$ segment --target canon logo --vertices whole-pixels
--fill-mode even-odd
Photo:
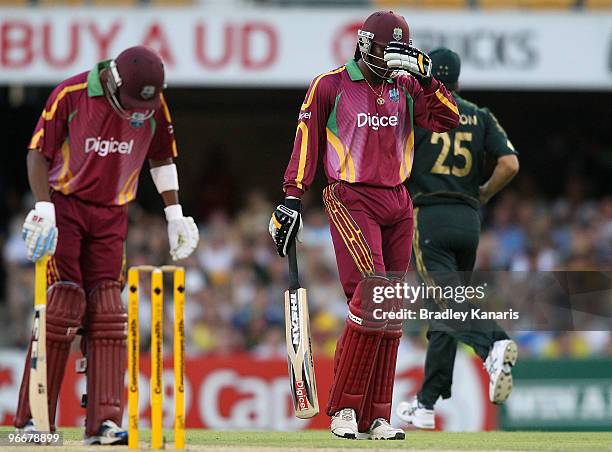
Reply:
[[[127,154],[131,154],[133,146],[133,139],[128,142],[126,141],[116,141],[112,136],[110,140],[102,140],[101,137],[94,138],[90,137],[85,140],[85,153],[94,152],[98,154],[99,156],[104,157],[112,153]]]
[[[249,430],[274,429],[279,430],[301,430],[306,428],[306,423],[289,412],[287,408],[291,402],[290,387],[287,381],[286,367],[285,374],[268,378],[252,374],[248,371],[240,373],[232,369],[222,368],[211,372],[203,381],[198,392],[193,399],[205,425],[210,428],[222,430],[232,430],[236,429]],[[170,376],[166,381],[173,381]]]
[[[378,114],[372,115],[368,113],[359,113],[357,116],[357,127],[360,128],[367,126],[372,128],[373,130],[377,130],[381,127],[394,127],[398,125],[398,116],[394,115],[390,116],[379,116]]]

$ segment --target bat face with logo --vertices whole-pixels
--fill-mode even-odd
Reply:
[[[35,314],[33,330],[33,337],[30,360],[29,397],[30,409],[35,427],[40,432],[49,432],[50,428],[48,411],[46,345],[46,273],[48,257],[44,256],[35,263]]]
[[[297,265],[295,247],[295,243],[290,249],[288,254],[291,279],[290,287],[285,293],[285,319],[288,360],[288,368],[291,391],[296,417],[304,419],[311,418],[318,414],[319,408],[312,351],[307,293],[306,289],[299,287],[299,282],[297,276]]]
[[[319,410],[311,345],[307,299],[307,291],[302,288],[295,290],[286,290],[285,295],[285,314],[289,377],[296,416],[300,418],[310,418],[318,414]]]

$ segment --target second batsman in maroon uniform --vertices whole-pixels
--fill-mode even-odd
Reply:
[[[147,47],[137,46],[125,50],[116,59],[100,62],[90,71],[79,74],[61,83],[50,95],[31,140],[27,159],[29,182],[37,203],[24,222],[23,233],[30,260],[36,261],[45,255],[51,255],[48,268],[47,349],[48,404],[50,424],[54,428],[57,401],[71,344],[78,330],[83,329],[81,348],[85,357],[87,381],[85,444],[127,444],[127,432],[121,428],[126,354],[127,317],[121,300],[123,255],[128,225],[127,206],[136,196],[139,175],[145,160],[149,161],[152,178],[165,204],[171,255],[175,261],[189,256],[197,246],[199,235],[193,218],[184,216],[178,198],[178,175],[173,160],[177,153],[170,113],[162,93],[164,86],[164,66],[158,55]],[[15,421],[16,428],[34,431],[28,400],[29,356],[28,352]]]
[[[326,413],[332,417],[331,432],[345,438],[404,439],[405,433],[389,425],[396,358],[401,332],[401,322],[378,321],[373,313],[378,307],[368,295],[373,280],[377,284],[392,284],[385,276],[389,272],[405,272],[409,265],[413,227],[412,204],[403,183],[410,175],[413,159],[414,125],[438,132],[445,132],[457,126],[459,118],[457,106],[449,91],[431,75],[430,57],[411,45],[408,26],[404,18],[392,12],[376,12],[367,18],[359,32],[355,57],[339,68],[316,77],[311,84],[301,108],[293,153],[284,178],[285,203],[274,212],[269,228],[282,257],[301,229],[300,198],[314,180],[318,156],[321,156],[329,184],[323,192],[342,286],[348,299],[349,312],[343,332],[337,344],[334,367],[334,380]]]

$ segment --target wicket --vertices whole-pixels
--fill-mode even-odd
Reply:
[[[163,325],[163,273],[172,273],[174,282],[174,390],[175,403],[174,424],[174,443],[176,449],[183,449],[185,442],[184,369],[184,313],[185,291],[185,272],[183,267],[173,266],[164,266],[158,267],[146,265],[129,268],[128,275],[128,438],[128,448],[138,449],[139,393],[139,317],[138,311],[139,297],[139,272],[151,273],[151,309],[152,313],[151,338],[151,448],[160,450],[164,445],[162,420],[163,416]]]

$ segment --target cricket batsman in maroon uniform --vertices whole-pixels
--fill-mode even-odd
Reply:
[[[392,12],[377,12],[368,17],[359,32],[355,57],[339,68],[318,76],[312,82],[301,107],[293,152],[284,179],[285,202],[273,213],[269,228],[282,257],[301,229],[300,198],[314,180],[318,156],[321,156],[329,184],[323,192],[342,286],[347,297],[349,311],[343,332],[337,343],[334,367],[334,382],[331,388],[327,414],[332,417],[331,432],[345,438],[404,439],[404,432],[389,425],[396,359],[401,333],[402,321],[380,320],[373,312],[382,305],[375,304],[370,295],[373,284],[390,286],[394,282],[386,277],[387,272],[405,272],[409,265],[413,227],[412,203],[403,183],[410,175],[413,159],[414,127],[418,126],[437,132],[445,132],[457,126],[459,118],[457,106],[449,91],[431,75],[431,61],[427,55],[411,45],[409,28],[404,18]],[[391,307],[398,307],[399,300],[391,300]]]
[[[197,246],[199,235],[193,218],[183,216],[178,197],[178,174],[173,160],[177,153],[170,113],[162,92],[164,87],[164,66],[159,56],[147,47],[137,46],[125,50],[116,59],[100,62],[90,71],[81,73],[61,83],[50,95],[32,137],[27,158],[28,178],[37,203],[25,220],[23,234],[30,260],[36,261],[45,255],[52,255],[48,265],[47,354],[48,403],[50,424],[54,430],[57,401],[71,344],[78,330],[83,329],[81,348],[85,356],[87,381],[85,444],[127,444],[127,432],[121,428],[126,354],[127,317],[121,298],[124,249],[128,226],[127,205],[135,198],[141,169],[147,158],[153,180],[164,201],[171,255],[174,260],[187,258]],[[28,397],[30,351],[28,352],[15,420],[16,428],[35,432]]]

